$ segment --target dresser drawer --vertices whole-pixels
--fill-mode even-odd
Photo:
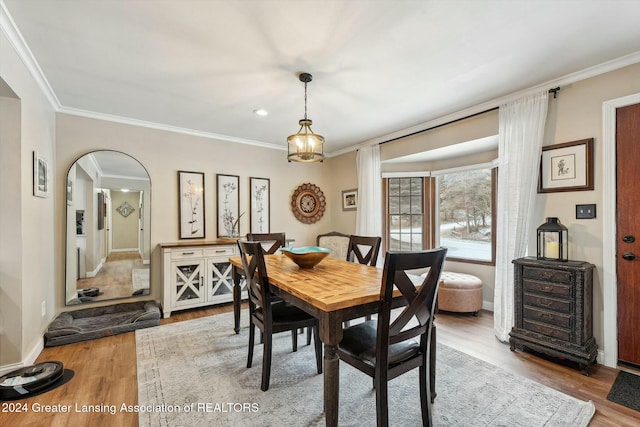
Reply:
[[[531,306],[538,307],[555,311],[559,311],[565,313],[571,313],[572,304],[570,300],[565,299],[553,298],[549,297],[549,298],[542,296],[525,292],[523,296],[523,304]]]
[[[171,259],[176,260],[196,258],[202,258],[204,255],[204,250],[201,248],[179,248],[171,250]]]
[[[523,318],[527,321],[531,320],[548,324],[552,326],[557,326],[565,328],[571,328],[572,324],[572,315],[538,309],[534,307],[526,306],[523,309]]]
[[[549,325],[531,321],[524,319],[524,328],[530,331],[536,332],[544,335],[566,341],[571,341],[571,331],[566,329],[555,327]]]
[[[537,280],[550,281],[565,283],[571,283],[573,278],[571,272],[565,271],[523,266],[523,271],[522,273],[524,278],[537,279]]]
[[[227,257],[236,255],[236,246],[217,246],[211,247],[206,249],[206,256],[209,257],[222,256]]]
[[[533,280],[523,279],[523,291],[526,292],[546,293],[561,297],[571,297],[572,286],[568,284],[555,283],[549,282],[541,282]]]

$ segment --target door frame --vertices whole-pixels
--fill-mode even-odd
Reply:
[[[600,361],[606,366],[616,368],[618,360],[617,299],[616,233],[617,232],[616,213],[616,109],[622,107],[640,103],[640,93],[603,102],[603,197],[602,201],[603,207],[602,211],[603,233],[603,253],[602,276],[603,300],[603,356]]]

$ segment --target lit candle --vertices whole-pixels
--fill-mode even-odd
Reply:
[[[551,258],[558,259],[559,257],[559,243],[557,242],[547,242],[546,245],[545,257],[547,258]]]

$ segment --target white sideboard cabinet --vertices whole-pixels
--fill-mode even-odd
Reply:
[[[232,267],[229,261],[230,257],[238,256],[238,248],[235,240],[216,240],[212,241],[166,243],[159,244],[162,249],[163,291],[163,317],[168,318],[173,311],[233,301],[233,292]],[[242,296],[246,299],[246,289]]]

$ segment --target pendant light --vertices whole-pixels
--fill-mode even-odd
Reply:
[[[322,162],[325,158],[323,151],[324,137],[313,132],[311,128],[312,120],[307,118],[307,83],[312,81],[312,75],[308,73],[300,73],[299,80],[304,83],[305,92],[304,99],[304,119],[299,120],[300,128],[296,134],[291,135],[287,138],[288,148],[288,154],[287,158],[289,162],[293,161],[298,162]]]

